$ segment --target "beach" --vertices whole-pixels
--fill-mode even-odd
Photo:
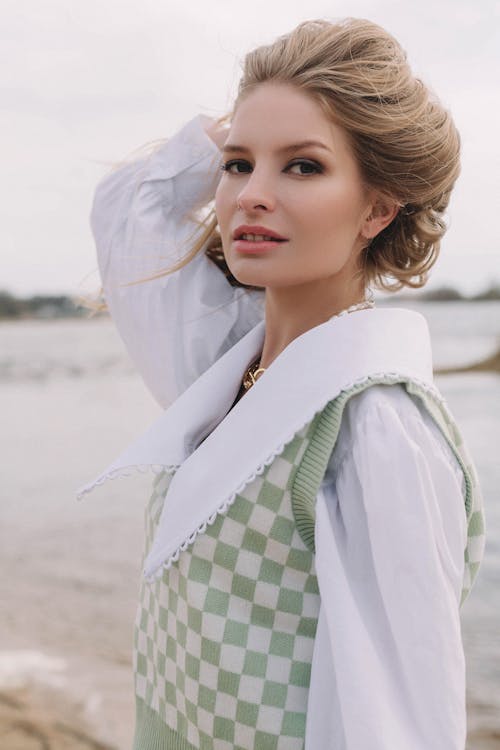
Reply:
[[[140,571],[144,504],[152,481],[149,473],[107,483],[78,503],[75,490],[98,475],[160,412],[135,371],[109,319],[55,321],[22,321],[0,324],[0,400],[3,428],[0,439],[3,458],[0,545],[2,568],[0,630],[0,746],[3,750],[130,749],[134,722],[132,659],[133,625]],[[490,370],[484,372],[438,375],[437,382],[463,430],[479,472],[487,510],[487,550],[475,587],[461,612],[468,681],[469,750],[500,749],[500,648],[498,572],[500,565],[500,505],[497,500],[500,477],[496,447],[500,439],[500,374]],[[500,304],[493,308],[476,308],[469,335],[457,329],[456,310],[440,314],[429,308],[429,321],[434,320],[433,332],[437,366],[456,367],[494,355],[497,350]]]

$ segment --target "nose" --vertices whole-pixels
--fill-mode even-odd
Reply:
[[[256,209],[273,210],[276,204],[276,196],[270,178],[265,176],[262,171],[254,170],[248,177],[244,186],[237,195],[237,205],[246,212],[250,213]]]

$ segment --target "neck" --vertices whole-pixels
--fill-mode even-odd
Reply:
[[[355,304],[362,302],[365,298],[365,292],[364,287],[360,285],[351,291],[344,289],[336,295],[331,293],[331,286],[326,295],[319,294],[317,281],[309,290],[307,288],[299,290],[295,287],[277,288],[266,288],[265,301],[265,338],[260,363],[261,368],[267,368],[286,347],[296,338],[312,328],[325,322],[335,315],[340,313]]]

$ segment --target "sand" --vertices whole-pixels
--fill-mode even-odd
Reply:
[[[76,706],[66,699],[63,692],[48,688],[42,688],[33,685],[27,688],[0,693],[0,746],[5,750],[112,750],[113,746],[100,740],[96,735],[95,731],[85,720]]]

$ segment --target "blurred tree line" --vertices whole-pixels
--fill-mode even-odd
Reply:
[[[82,317],[89,316],[89,307],[82,306],[77,298],[69,295],[39,295],[23,298],[17,297],[4,290],[0,290],[0,319],[35,318],[47,319],[54,318]],[[483,301],[500,300],[500,284],[494,284],[474,296],[465,296],[453,287],[444,286],[433,290],[426,290],[412,295],[410,299],[437,302],[464,301]],[[402,300],[410,298],[404,293],[398,293],[397,297]]]
[[[83,317],[89,312],[81,307],[76,300],[67,295],[37,295],[25,298],[17,297],[4,290],[0,290],[0,319],[33,318],[44,318]]]
[[[493,283],[486,289],[472,296],[464,295],[453,287],[448,286],[444,286],[433,289],[423,291],[418,294],[418,299],[425,301],[435,301],[439,302],[454,301],[485,301],[500,300],[500,285],[497,283]],[[401,299],[405,298],[406,294],[402,293],[397,295]],[[414,294],[413,298],[416,298]]]

